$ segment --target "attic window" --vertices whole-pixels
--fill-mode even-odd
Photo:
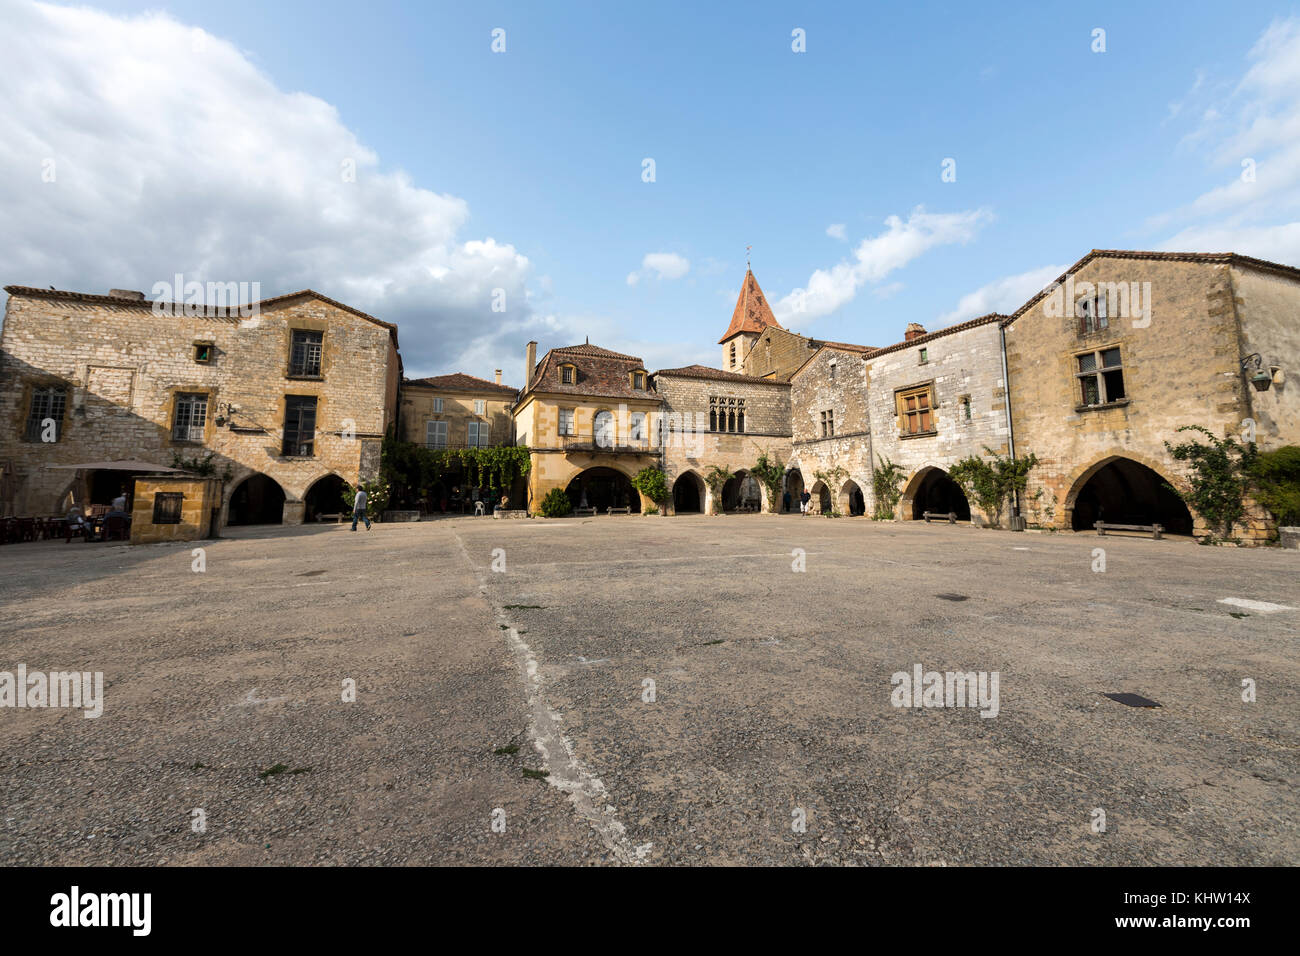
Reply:
[[[573,384],[575,379],[575,367],[571,365],[562,365],[560,368],[562,384]]]
[[[644,390],[646,386],[645,383],[645,372],[640,370],[631,372],[631,384],[633,389],[638,390]]]
[[[928,362],[928,349],[923,347],[919,351],[919,360],[920,364],[924,364]]]

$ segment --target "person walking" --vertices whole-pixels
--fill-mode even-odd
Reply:
[[[358,488],[354,499],[353,516],[351,531],[356,532],[358,520],[364,520],[367,531],[372,530],[371,522],[367,514],[368,497],[364,489]]]
[[[791,509],[791,495],[788,490],[783,493],[783,512],[788,513]]]
[[[809,513],[809,509],[811,497],[810,491],[804,490],[801,495],[801,513],[805,514]]]

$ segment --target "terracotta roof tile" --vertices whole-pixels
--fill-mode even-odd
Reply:
[[[790,387],[788,382],[771,379],[760,378],[726,371],[696,364],[680,368],[660,370],[654,373],[654,377],[662,376],[747,382],[745,383]]]
[[[452,373],[450,374],[403,381],[403,386],[420,386],[451,391],[486,392],[495,392],[512,397],[519,391],[514,387],[462,373]]]
[[[632,389],[630,373],[644,368],[641,358],[612,351],[588,344],[551,349],[538,365],[524,393],[537,391],[586,396],[656,400],[647,375],[646,388]],[[572,364],[578,370],[573,384],[562,384],[560,367],[562,363]]]
[[[719,341],[719,345],[734,336],[743,332],[761,333],[767,327],[783,328],[777,321],[752,272],[748,269],[729,326],[723,337]]]

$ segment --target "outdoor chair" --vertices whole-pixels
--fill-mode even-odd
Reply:
[[[128,528],[127,519],[120,515],[109,515],[106,520],[104,540],[127,540],[128,536]]]

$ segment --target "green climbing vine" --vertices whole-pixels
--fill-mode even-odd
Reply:
[[[768,493],[768,509],[772,514],[780,511],[785,471],[785,466],[780,460],[775,458],[770,460],[764,453],[759,455],[757,463],[750,467],[750,473],[765,486]]]

